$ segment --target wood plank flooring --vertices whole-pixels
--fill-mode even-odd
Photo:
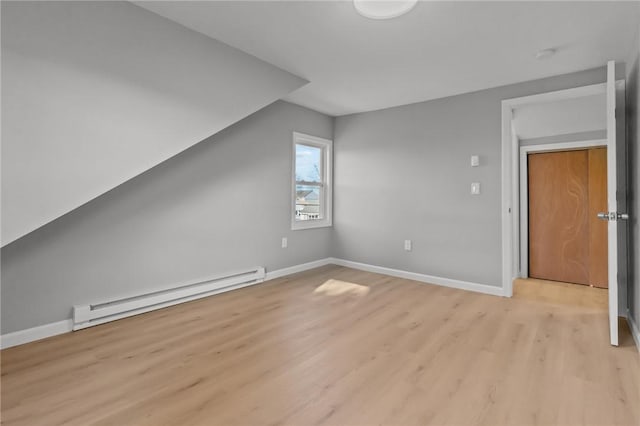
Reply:
[[[328,266],[232,292],[1,351],[2,425],[537,425],[638,425],[640,421],[640,357],[628,335],[620,348],[609,347],[607,314],[596,293],[584,298],[584,303],[569,304],[561,287],[555,287],[548,293],[516,283],[516,297],[508,299],[456,290],[334,266]]]

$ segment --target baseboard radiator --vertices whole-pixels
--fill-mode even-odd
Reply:
[[[226,291],[259,283],[265,280],[265,267],[258,267],[249,270],[245,270],[188,283],[175,287],[138,295],[93,304],[73,306],[73,330],[78,330],[131,316],[198,299]]]

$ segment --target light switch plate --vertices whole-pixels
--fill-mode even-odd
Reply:
[[[479,166],[479,156],[477,155],[472,155],[471,158],[471,165],[472,167],[476,167]]]
[[[471,185],[471,194],[474,195],[478,195],[481,193],[480,190],[480,183],[478,182],[473,182]]]

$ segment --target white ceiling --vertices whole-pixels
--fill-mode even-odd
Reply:
[[[565,100],[524,105],[515,109],[513,123],[515,133],[519,139],[530,139],[542,137],[564,135],[577,133],[597,131],[606,129],[606,94],[602,94],[587,96]]]
[[[624,61],[630,54],[640,21],[640,2],[420,2],[409,14],[387,21],[371,20],[357,14],[351,1],[241,1],[225,2],[155,1],[136,4],[251,54],[312,82],[284,99],[332,115],[342,115],[432,99],[602,66],[609,60]],[[536,51],[554,47],[558,54],[545,60],[535,60]]]

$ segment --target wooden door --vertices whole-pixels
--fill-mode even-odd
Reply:
[[[589,227],[589,284],[597,287],[608,288],[608,226],[607,222],[597,218],[597,213],[607,211],[607,148],[588,149],[589,159],[588,165],[589,187],[589,207],[588,211]]]
[[[607,288],[607,224],[596,219],[597,212],[606,210],[606,148],[591,149],[529,154],[528,160],[529,250],[529,275],[534,278],[598,286]]]

